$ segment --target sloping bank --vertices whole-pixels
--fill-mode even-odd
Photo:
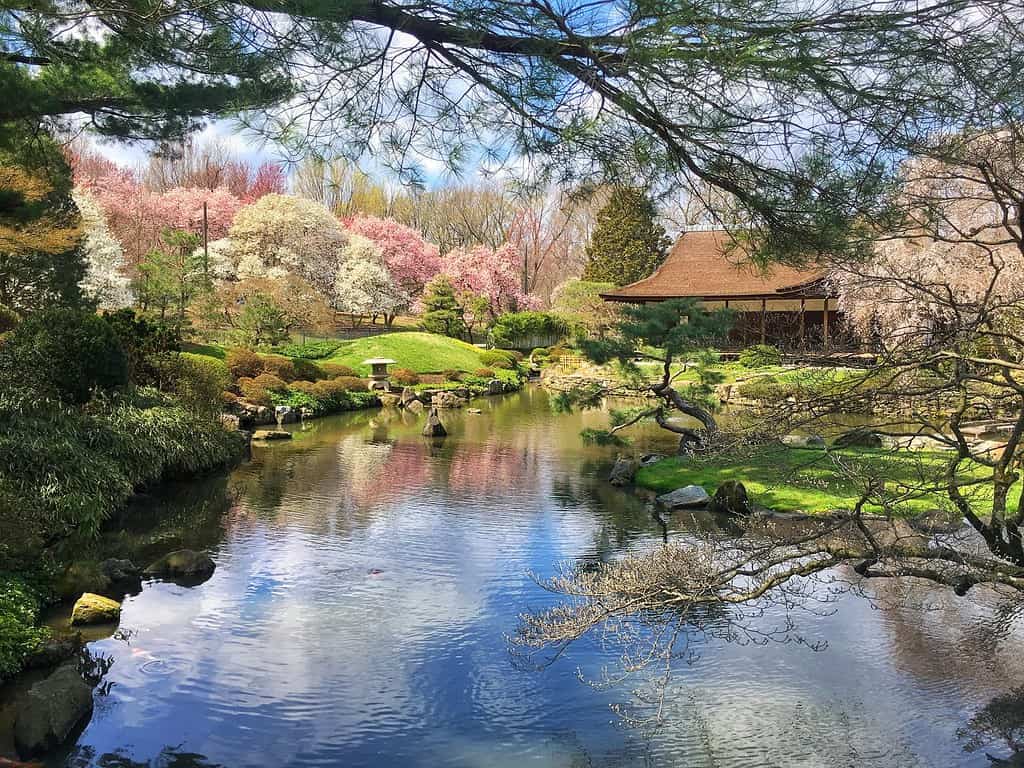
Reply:
[[[84,407],[51,405],[0,394],[0,414],[5,426],[0,432],[0,681],[17,673],[31,656],[41,650],[48,633],[36,626],[40,610],[55,597],[54,586],[77,542],[88,541],[110,515],[122,508],[135,492],[165,480],[195,477],[232,464],[242,456],[246,442],[241,434],[227,430],[211,416],[192,412],[176,401],[153,390],[137,389],[129,394],[95,399]]]

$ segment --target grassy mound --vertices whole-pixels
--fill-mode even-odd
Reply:
[[[398,332],[344,342],[331,357],[320,361],[347,365],[364,374],[369,373],[369,366],[363,365],[363,361],[375,357],[389,358],[396,361],[395,368],[406,368],[419,373],[431,373],[452,370],[472,372],[483,367],[480,355],[482,350],[462,341],[439,335],[422,332]]]
[[[859,487],[839,465],[854,469],[853,476],[860,477],[869,474],[884,478],[888,489],[893,492],[907,488],[931,488],[949,456],[940,452],[846,449],[829,453],[820,449],[798,449],[777,445],[759,447],[743,454],[718,456],[706,459],[670,458],[638,470],[636,484],[664,493],[689,484],[701,485],[711,494],[726,480],[742,481],[755,503],[779,511],[821,512],[836,509],[851,509],[858,499]],[[949,500],[942,494],[922,493],[905,501],[901,511],[912,514],[949,506]],[[868,504],[867,511],[880,511]],[[983,472],[979,467],[977,474],[982,477]],[[980,486],[976,493],[985,493]]]

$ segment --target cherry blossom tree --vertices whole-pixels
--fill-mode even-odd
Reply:
[[[437,246],[428,242],[415,230],[393,220],[363,215],[357,215],[345,220],[345,229],[369,239],[380,249],[384,265],[394,281],[410,297],[419,296],[428,282],[441,271],[442,264]]]
[[[105,310],[115,310],[130,306],[134,300],[130,279],[125,271],[124,254],[120,244],[111,234],[102,210],[92,195],[82,188],[74,188],[72,196],[80,214],[85,237],[82,246],[86,263],[86,274],[80,285],[84,295],[97,302],[98,307]]]
[[[448,276],[457,292],[472,294],[486,298],[487,312],[493,320],[503,312],[536,308],[539,304],[535,297],[528,295],[522,290],[521,261],[519,253],[511,245],[507,244],[495,249],[485,246],[477,246],[469,249],[457,248],[443,256],[443,273]]]

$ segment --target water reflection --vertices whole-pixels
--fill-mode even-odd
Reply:
[[[663,531],[644,497],[613,488],[604,481],[611,457],[605,450],[580,444],[579,429],[600,423],[601,414],[551,415],[543,391],[531,389],[518,396],[484,401],[484,414],[444,413],[450,437],[441,443],[421,438],[417,422],[397,412],[350,415],[303,425],[291,443],[255,448],[253,461],[226,478],[184,487],[148,502],[145,515],[102,543],[110,552],[144,561],[181,546],[213,549],[218,566],[212,580],[194,589],[153,582],[124,603],[122,624],[133,636],[94,642],[94,651],[112,656],[111,687],[71,755],[53,766],[478,766],[677,765],[689,768],[854,765],[900,768],[987,764],[984,747],[967,754],[958,732],[989,701],[1024,682],[1012,650],[1021,642],[999,599],[968,601],[936,594],[934,612],[844,597],[832,616],[802,618],[801,632],[828,645],[821,653],[790,645],[745,646],[694,639],[695,663],[679,665],[668,724],[651,739],[617,726],[608,706],[629,694],[626,689],[596,690],[578,682],[578,671],[594,677],[616,658],[597,638],[581,643],[541,673],[516,669],[504,641],[520,612],[552,601],[526,574],[551,575],[556,562],[604,562],[629,550],[660,545]],[[643,436],[638,451],[671,450],[671,441],[654,431]],[[715,521],[677,517],[666,521],[671,536]],[[770,611],[761,619],[768,630],[786,618]]]

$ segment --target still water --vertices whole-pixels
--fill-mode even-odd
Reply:
[[[552,415],[544,391],[530,388],[519,394],[476,403],[485,413],[445,412],[450,435],[442,444],[420,437],[417,421],[398,412],[349,414],[296,427],[295,441],[256,448],[252,460],[229,476],[167,490],[136,509],[125,531],[103,541],[105,551],[143,561],[180,546],[210,549],[218,565],[214,578],[195,588],[153,582],[125,602],[119,636],[94,641],[92,651],[114,659],[94,715],[72,750],[51,763],[63,766],[225,766],[303,766],[473,768],[636,765],[741,768],[844,766],[900,768],[990,765],[983,752],[1006,755],[1006,746],[984,736],[985,749],[965,753],[965,728],[984,705],[1024,683],[1015,609],[980,591],[969,601],[939,590],[924,593],[927,610],[850,596],[794,616],[804,637],[828,643],[821,651],[796,644],[740,645],[711,640],[699,646],[696,658],[680,662],[666,724],[653,735],[621,726],[609,705],[629,699],[630,684],[599,690],[577,679],[615,661],[614,651],[585,640],[545,670],[526,668],[510,654],[507,639],[522,612],[551,602],[528,574],[550,575],[558,562],[594,562],[660,543],[662,534],[644,498],[612,488],[605,482],[611,451],[580,445],[579,430],[600,415]],[[639,448],[671,450],[656,434],[646,433]],[[764,626],[783,620],[769,611]]]

